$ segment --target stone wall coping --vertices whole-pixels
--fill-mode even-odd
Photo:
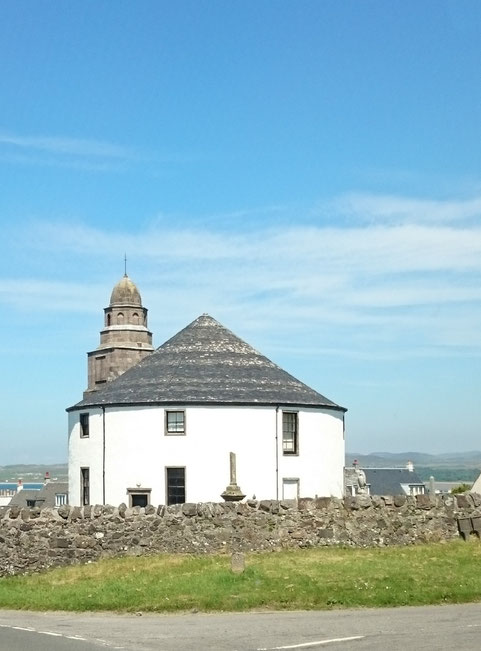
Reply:
[[[36,507],[4,506],[0,508],[0,520],[21,518],[25,520],[46,519],[53,519],[70,521],[103,517],[121,518],[125,519],[145,516],[164,517],[168,516],[189,517],[199,516],[204,517],[219,516],[223,514],[245,514],[256,511],[277,515],[291,511],[344,510],[353,511],[374,509],[378,510],[399,511],[406,509],[417,511],[423,511],[440,508],[462,512],[467,509],[475,509],[481,506],[481,494],[470,493],[457,495],[445,494],[433,496],[429,495],[405,496],[377,496],[359,495],[342,499],[334,497],[308,498],[300,498],[296,500],[248,500],[240,502],[213,502],[177,504],[168,506],[162,505],[149,505],[145,507],[128,507],[124,502],[118,506],[108,505],[98,505],[77,506],[65,505],[58,507],[40,509]]]

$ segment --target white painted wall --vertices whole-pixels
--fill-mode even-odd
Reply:
[[[295,456],[282,455],[282,408],[268,407],[235,407],[223,406],[187,407],[171,405],[165,407],[105,407],[105,503],[117,505],[128,501],[127,488],[151,488],[151,503],[157,505],[166,503],[165,468],[171,466],[186,467],[186,502],[221,501],[221,494],[229,483],[229,451],[237,454],[237,483],[249,499],[254,495],[259,499],[282,499],[283,479],[299,479],[299,496],[343,496],[344,441],[342,412],[319,409],[299,409],[299,454]],[[79,411],[69,412],[69,487],[71,504],[80,504],[80,470],[82,466],[90,468],[90,500],[92,504],[103,503],[102,471],[103,467],[103,419],[102,408],[84,410],[90,414],[90,438],[80,438]],[[164,435],[165,409],[185,411],[186,435]]]

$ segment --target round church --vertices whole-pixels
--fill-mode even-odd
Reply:
[[[109,306],[104,309],[104,323],[98,348],[88,353],[88,386],[81,401],[69,408],[69,483],[70,503],[74,505],[126,503],[131,506],[191,502],[217,502],[231,481],[232,459],[240,497],[263,499],[293,499],[306,496],[343,496],[344,416],[346,410],[290,375],[207,314],[203,314],[154,351],[147,323],[147,309],[143,307],[139,290],[126,274],[113,289]]]

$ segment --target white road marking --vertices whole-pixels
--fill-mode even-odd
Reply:
[[[279,651],[284,650],[306,648],[324,645],[332,643],[342,642],[355,640],[362,639],[366,636],[361,635],[359,636],[354,636],[339,638],[334,638],[323,640],[311,642],[297,644],[284,646],[270,647],[258,648],[257,651]]]
[[[26,627],[16,626],[4,624],[0,624],[0,628],[5,628],[30,632],[57,637],[75,640],[89,642],[88,638],[78,635],[66,635],[61,633],[50,631],[41,631],[31,627]],[[113,646],[113,643],[110,643],[105,640],[98,638],[93,638],[98,642],[107,647],[119,650],[125,649],[125,647],[119,646]]]

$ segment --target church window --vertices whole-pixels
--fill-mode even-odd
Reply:
[[[87,467],[81,467],[80,470],[81,495],[81,505],[86,505],[90,504],[90,469]]]
[[[134,325],[138,325],[139,323],[139,317],[138,313],[133,313],[132,318],[132,324]]]
[[[81,413],[79,418],[80,422],[80,437],[83,438],[88,438],[89,436],[89,414],[87,413]]]
[[[166,467],[166,481],[167,505],[185,503],[185,467]]]
[[[283,412],[282,417],[282,433],[283,455],[298,455],[298,416],[297,412]]]
[[[165,429],[167,434],[175,434],[180,435],[185,434],[185,411],[166,411],[166,425]]]
[[[124,317],[123,313],[119,312],[117,316],[117,323],[118,325],[122,325],[124,321]]]
[[[150,500],[151,488],[128,488],[127,493],[129,497],[129,506],[133,507],[137,506],[144,507],[150,504]]]
[[[111,314],[108,314],[107,317],[107,326],[110,326],[111,324]]]

